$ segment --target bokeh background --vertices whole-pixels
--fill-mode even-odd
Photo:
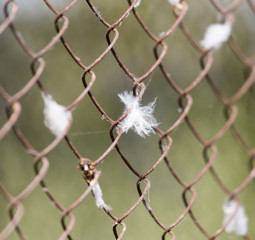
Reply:
[[[69,20],[69,27],[63,36],[83,63],[88,65],[96,59],[107,46],[105,35],[107,30],[92,12],[84,0],[79,2],[65,14]],[[58,103],[67,106],[84,90],[81,79],[82,71],[64,49],[59,42],[44,56],[46,67],[40,79],[44,87]],[[110,123],[104,120],[87,95],[73,111],[73,124],[68,134],[72,142],[83,156],[93,160],[97,159],[111,143],[109,132]],[[63,140],[48,156],[50,167],[44,179],[55,198],[64,206],[69,206],[83,193],[87,186],[76,167],[79,162]],[[137,177],[132,174],[114,149],[98,168],[102,173],[99,181],[104,195],[105,202],[110,205],[115,216],[121,216],[136,202],[139,196],[136,189]],[[131,14],[118,26],[119,38],[114,48],[129,70],[137,76],[141,76],[155,61],[153,50],[154,43],[141,28],[134,16]],[[15,197],[34,179],[33,158],[23,147],[11,130],[0,143],[0,182]],[[23,202],[25,210],[20,226],[27,238],[37,240],[56,239],[63,233],[60,221],[61,214],[39,187]],[[46,45],[55,35],[54,20],[55,16],[42,0],[17,0],[19,8],[14,21],[16,27],[29,47],[36,52]],[[110,52],[93,70],[97,77],[92,92],[107,114],[113,119],[119,119],[124,108],[116,94],[132,89],[133,83],[125,74],[112,55]],[[147,177],[151,182],[150,193],[147,198],[155,214],[165,225],[169,225],[176,220],[185,209],[181,196],[183,189],[176,181],[163,162]],[[25,54],[9,30],[5,30],[0,37],[0,85],[11,95],[16,93],[31,77],[30,64],[31,58]],[[184,121],[171,135],[173,142],[168,157],[174,169],[187,184],[201,171],[205,164],[202,155],[203,147],[194,136]],[[180,29],[178,29],[164,41],[168,46],[168,51],[163,61],[175,82],[182,88],[186,87],[194,80],[201,70],[199,62],[199,54],[190,44]],[[218,156],[213,166],[224,183],[232,191],[241,184],[250,172],[247,154],[229,131],[214,145],[218,148]],[[225,124],[224,107],[205,80],[191,93],[193,104],[189,115],[198,130],[204,138],[209,139]],[[226,197],[212,177],[209,172],[193,187],[198,194],[192,209],[207,231],[212,233],[221,226],[223,218],[222,206]],[[22,105],[22,112],[17,123],[33,146],[40,151],[55,139],[44,125],[43,114],[43,101],[38,87],[34,86],[20,101]],[[166,130],[174,123],[180,114],[178,103],[178,95],[169,85],[158,68],[145,81],[147,89],[143,99],[144,104],[157,99],[155,115],[161,129]],[[91,194],[74,212],[77,221],[71,233],[73,239],[115,239],[112,230],[113,221],[101,210],[97,209]],[[224,44],[221,49],[213,53],[214,63],[210,73],[218,86],[226,96],[232,96],[244,82],[246,69],[235,56],[228,45]],[[152,135],[143,139],[131,131],[121,137],[119,145],[136,170],[142,173],[148,170],[160,156],[157,135]],[[212,23],[222,22],[223,18],[209,1],[196,1],[186,0],[190,10],[183,21],[196,42],[202,40],[206,27]],[[171,5],[165,0],[142,0],[137,10],[148,27],[157,36],[168,30],[175,20]],[[246,56],[251,56],[255,51],[255,16],[247,1],[243,2],[234,13],[236,20],[233,28],[232,37]],[[124,221],[127,226],[127,231],[123,239],[160,239],[162,230],[155,224],[142,204]],[[239,110],[235,125],[249,146],[254,147],[255,133],[255,103],[252,90],[243,96],[237,104]],[[93,3],[109,23],[115,22],[129,7],[126,0],[95,0]],[[249,235],[255,237],[255,212],[254,207],[255,193],[253,181],[239,196],[249,218]],[[187,214],[184,220],[173,229],[177,240],[206,239]],[[0,230],[9,223],[8,210],[8,203],[0,194]],[[5,101],[0,97],[0,122],[1,126],[6,122]],[[66,0],[52,0],[51,3],[60,11],[70,2]],[[244,239],[233,234],[223,233],[217,239]],[[14,232],[9,239],[14,240],[19,239],[18,235]],[[223,6],[229,5],[232,1],[220,1]],[[4,20],[3,12],[0,13],[0,21]],[[1,11],[5,1],[0,1]]]

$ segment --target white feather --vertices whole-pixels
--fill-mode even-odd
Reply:
[[[136,8],[141,4],[141,0],[137,0],[137,1],[134,6]]]
[[[226,232],[234,232],[236,235],[240,236],[244,236],[247,234],[248,228],[248,217],[246,216],[244,207],[241,205],[240,205],[235,215],[225,229]],[[223,206],[224,216],[223,224],[226,224],[229,220],[236,210],[237,206],[238,206],[236,201],[234,200],[227,200],[224,204]]]
[[[134,97],[132,93],[133,92],[128,92],[126,91],[117,95],[121,98],[120,99],[125,105],[124,113],[123,114],[127,111],[129,111],[127,116],[121,121],[120,125],[123,129],[124,132],[127,133],[129,129],[133,129],[136,133],[142,137],[148,136],[151,132],[154,133],[154,127],[158,126],[158,123],[152,114],[153,114],[155,106],[156,99],[152,102],[150,103],[146,106],[141,106],[138,97]]]
[[[96,204],[96,205],[99,209],[103,209],[103,208],[107,210],[107,211],[111,210],[111,207],[105,204],[104,200],[103,199],[103,194],[100,186],[98,182],[94,182],[96,183],[91,183],[92,187],[92,192],[93,192]]]
[[[65,131],[68,126],[70,119],[72,119],[72,115],[70,111],[67,111],[65,107],[59,104],[53,100],[52,96],[42,93],[42,95],[44,102],[44,121],[45,125],[55,136],[59,136],[60,135]]]
[[[180,0],[168,0],[169,3],[174,6],[174,5],[178,5],[176,4],[180,3]]]
[[[203,48],[208,49],[212,48],[216,49],[220,48],[223,43],[227,41],[230,36],[231,32],[231,25],[229,21],[227,21],[223,24],[213,24],[209,26],[206,30],[204,37],[204,38],[200,43],[200,44]]]

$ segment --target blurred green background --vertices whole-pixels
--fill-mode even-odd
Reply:
[[[107,30],[100,22],[84,0],[78,2],[66,15],[69,19],[69,26],[64,36],[75,53],[85,65],[90,65],[107,47],[105,36]],[[46,67],[41,78],[42,84],[58,103],[68,106],[82,91],[81,71],[59,42],[44,56]],[[94,161],[107,149],[111,142],[108,132],[110,124],[103,120],[87,95],[73,111],[74,121],[68,135],[81,154]],[[104,201],[113,208],[113,214],[120,218],[138,199],[136,184],[137,178],[129,170],[114,149],[98,168],[102,173],[99,181],[104,195]],[[63,140],[48,156],[51,165],[44,180],[55,198],[66,208],[83,193],[87,186],[76,167],[79,162]],[[154,43],[144,32],[132,14],[118,27],[119,37],[114,48],[129,70],[137,76],[143,75],[155,61],[152,50]],[[0,144],[0,181],[13,196],[18,194],[34,179],[33,158],[26,151],[13,133],[9,132]],[[25,210],[20,226],[27,239],[45,240],[58,238],[62,232],[60,221],[61,213],[52,205],[39,186],[24,202]],[[28,46],[35,51],[41,50],[55,35],[54,15],[41,0],[18,0],[19,9],[14,22],[17,29],[22,35]],[[112,55],[110,53],[93,69],[97,77],[92,92],[107,114],[113,119],[117,119],[122,113],[123,107],[118,98],[117,93],[132,89],[132,82],[124,73]],[[178,184],[162,162],[148,177],[151,182],[149,202],[156,216],[167,226],[174,222],[185,209],[181,195],[183,188]],[[31,58],[25,54],[8,29],[0,37],[0,81],[3,88],[10,94],[14,94],[31,78],[30,65]],[[205,165],[202,155],[203,148],[184,122],[171,134],[173,144],[168,155],[171,165],[186,183],[194,179]],[[183,88],[189,85],[200,72],[199,55],[191,46],[179,28],[165,41],[169,48],[163,62],[177,84]],[[225,184],[232,191],[240,185],[249,173],[247,154],[240,146],[229,130],[216,144],[219,153],[213,166]],[[203,81],[192,93],[193,105],[189,115],[198,130],[204,138],[209,139],[216,134],[225,122],[222,104],[212,91],[207,82]],[[221,226],[223,218],[222,206],[226,197],[208,172],[194,187],[197,192],[197,197],[192,209],[200,222],[208,232],[213,233]],[[38,87],[34,86],[20,101],[22,105],[22,112],[17,123],[37,151],[44,149],[54,138],[43,124],[43,102]],[[145,104],[157,97],[155,116],[164,131],[170,127],[180,115],[178,111],[178,96],[167,82],[160,71],[156,69],[145,81],[147,88],[143,100]],[[91,195],[74,211],[76,222],[71,234],[74,239],[114,239],[112,231],[113,222],[104,212],[97,209]],[[225,45],[214,53],[214,64],[210,72],[217,85],[226,96],[232,96],[244,82],[244,68],[232,52],[229,46]],[[119,145],[125,155],[135,169],[141,173],[147,171],[160,156],[157,134],[144,139],[131,132],[121,137]],[[170,4],[165,0],[143,0],[137,10],[146,24],[155,35],[166,32],[175,21]],[[222,18],[209,1],[194,1],[188,0],[189,11],[184,21],[195,41],[199,42],[203,37],[204,31],[209,24],[219,22]],[[236,19],[232,36],[246,56],[251,56],[255,51],[255,37],[254,14],[246,1],[234,12]],[[124,221],[128,228],[123,239],[160,239],[163,231],[155,223],[142,204]],[[239,110],[235,125],[249,146],[254,146],[255,132],[255,102],[251,94],[247,93],[237,103]],[[93,3],[109,23],[114,23],[126,10],[129,4],[123,0],[97,0]],[[184,220],[173,229],[177,240],[206,239],[197,228],[188,215]],[[254,183],[252,183],[239,195],[249,218],[249,235],[255,237]],[[0,230],[8,224],[8,203],[0,194]],[[1,127],[6,121],[4,100],[0,97],[0,121]],[[60,11],[70,2],[65,0],[49,1]],[[223,233],[218,239],[243,239],[232,234]],[[14,240],[19,239],[15,232],[8,238]],[[220,1],[225,7],[233,1]],[[0,8],[3,9],[4,1],[0,1]],[[0,18],[2,23],[4,18],[2,12]]]

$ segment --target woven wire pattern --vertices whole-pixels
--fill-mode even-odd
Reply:
[[[4,16],[1,20],[0,31],[0,41],[13,41],[4,50],[1,58],[2,68],[7,68],[11,77],[1,80],[0,92],[1,98],[1,124],[0,135],[2,150],[6,149],[2,155],[0,192],[1,202],[6,208],[1,208],[1,220],[0,239],[41,239],[31,234],[23,222],[29,220],[31,203],[40,213],[40,200],[44,199],[56,216],[53,220],[45,218],[41,221],[50,222],[52,229],[57,228],[58,239],[97,239],[101,225],[93,220],[100,210],[101,224],[112,230],[112,239],[129,239],[131,221],[135,221],[137,211],[144,211],[132,236],[136,239],[148,239],[138,233],[146,231],[153,240],[156,234],[158,239],[213,239],[226,239],[226,225],[222,225],[222,204],[225,199],[230,198],[245,206],[254,201],[254,137],[255,55],[251,52],[254,48],[255,28],[244,24],[244,17],[248,11],[254,22],[255,4],[252,0],[221,1],[183,1],[172,7],[167,1],[151,2],[142,1],[138,7],[137,1],[124,1],[115,5],[114,1],[105,3],[73,0],[58,7],[51,1],[44,0],[32,11],[35,15],[43,9],[48,15],[40,20],[47,23],[51,37],[40,42],[40,36],[26,40],[26,29],[34,24],[28,21],[20,30],[18,14],[25,14],[21,1],[8,0],[1,5]],[[155,115],[160,124],[155,130],[156,134],[143,139],[132,133],[126,135],[119,124],[128,113],[121,116],[122,106],[118,102],[117,93],[126,90],[132,91],[142,99],[157,97]],[[64,102],[68,110],[73,110],[73,118],[64,134],[54,139],[43,125],[41,97],[40,92],[49,93]],[[81,216],[76,219],[83,207],[92,208],[91,189],[81,177],[79,171],[75,169],[81,159],[90,159],[96,174],[95,181],[100,181],[105,200],[114,210],[91,209],[86,225]],[[204,50],[199,43],[208,24],[214,21],[230,19],[233,30],[230,39],[218,50]],[[255,233],[253,228],[255,217],[254,208],[247,207],[246,211],[249,218],[249,231],[247,235],[235,239],[254,239]],[[24,166],[34,173],[30,180],[12,192],[13,184],[18,184]],[[47,179],[48,174],[61,178],[62,194],[57,194],[52,179]],[[50,76],[49,67],[57,74],[69,69],[77,73],[72,77]],[[17,50],[24,58],[15,65],[8,56]],[[79,195],[69,198],[67,183],[78,189]],[[78,54],[79,45],[87,45],[86,50],[95,53],[87,59],[85,50]],[[118,163],[125,163],[118,167],[116,179],[107,181]],[[142,10],[149,7],[156,13],[150,19]],[[38,225],[38,231],[48,231],[51,237],[40,236],[44,239],[54,239],[48,229]],[[73,41],[68,31],[76,27],[77,38]],[[112,190],[119,180],[123,186],[122,192]],[[21,152],[19,158],[10,160],[11,151]],[[127,175],[133,179],[130,189],[124,182]],[[204,23],[198,15],[204,11],[209,15]],[[77,236],[76,225],[84,230],[84,236]],[[89,13],[97,25],[93,27],[86,17]],[[86,238],[91,230],[90,220],[96,230],[92,236]],[[82,12],[84,19],[78,19],[73,9]],[[68,163],[69,172],[62,172],[60,166]],[[114,17],[107,15],[110,7],[116,12]],[[21,168],[19,176],[12,174],[14,168]],[[26,71],[20,78],[9,70],[16,72]],[[123,50],[123,45],[129,45],[134,51]],[[90,39],[93,34],[100,39],[97,43]],[[141,56],[140,48],[146,49],[146,56]],[[90,151],[86,144],[94,145]],[[114,202],[119,202],[120,207],[115,207]],[[160,25],[163,20],[160,30],[154,31]],[[56,161],[65,161],[55,166]],[[128,203],[124,203],[123,193]],[[33,216],[34,225],[37,218]],[[100,73],[103,64],[105,69]],[[109,186],[103,185],[105,180]],[[67,160],[60,159],[66,156]]]

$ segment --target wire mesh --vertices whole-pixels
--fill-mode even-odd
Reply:
[[[246,207],[249,223],[248,233],[243,236],[230,235],[234,239],[253,239],[255,235],[254,227],[254,178],[255,174],[254,159],[254,94],[255,66],[254,43],[255,30],[253,25],[255,4],[252,0],[221,1],[178,1],[173,6],[166,1],[119,1],[72,1],[60,4],[46,0],[38,2],[6,0],[1,7],[5,16],[1,19],[0,33],[1,37],[1,127],[0,131],[1,147],[1,225],[0,239],[109,239],[225,239],[230,236],[225,231],[228,223],[222,224],[223,215],[222,206],[225,199],[232,199]],[[117,92],[129,90],[142,101],[157,97],[155,115],[160,125],[154,129],[156,134],[143,139],[132,133],[124,134],[120,123],[129,115],[129,110],[121,116],[122,106],[118,103]],[[73,110],[73,118],[64,132],[54,139],[44,128],[40,93],[52,95],[67,105],[66,110]],[[232,26],[232,32],[227,42],[219,49],[203,49],[199,43],[208,24],[228,19]],[[94,186],[91,182],[100,182],[105,199],[113,209],[103,207],[101,211],[93,207],[92,191]],[[32,14],[29,20],[21,20],[25,14]]]

